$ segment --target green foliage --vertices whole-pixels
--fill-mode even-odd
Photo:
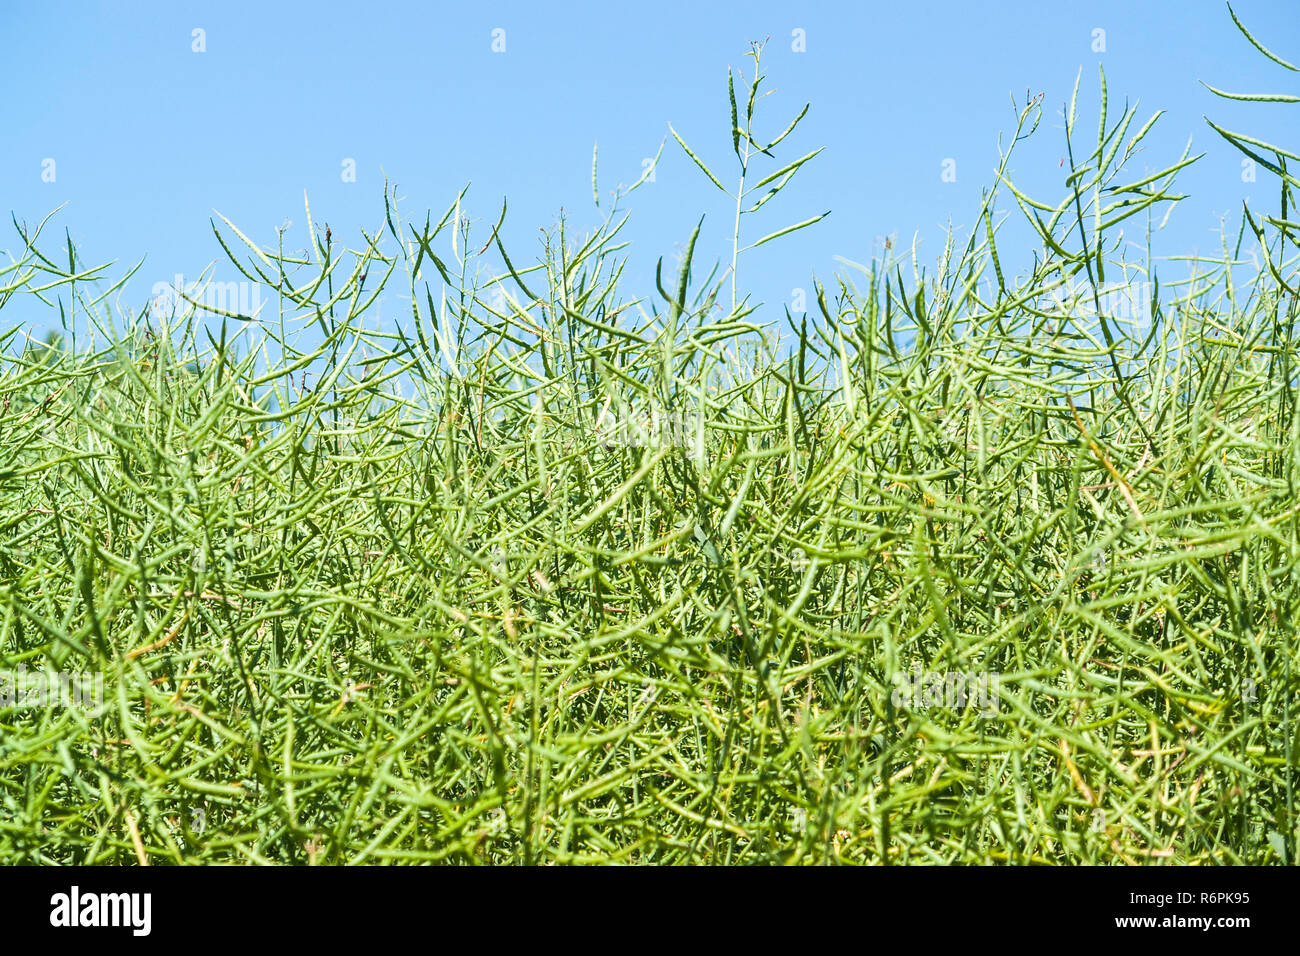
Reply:
[[[1267,261],[1243,288],[1229,252],[1180,284],[1119,258],[1116,224],[1178,200],[1171,182],[1190,157],[1127,183],[1120,173],[1156,117],[1129,138],[1131,109],[1082,150],[1073,103],[1065,110],[1070,166],[1060,201],[1036,201],[1007,181],[1009,147],[966,246],[949,244],[932,274],[894,259],[850,268],[782,341],[733,290],[729,311],[715,307],[721,282],[692,282],[690,250],[664,306],[625,297],[618,193],[601,227],[576,241],[561,221],[536,265],[516,268],[495,229],[479,246],[458,196],[438,222],[404,220],[386,188],[384,221],[353,250],[314,226],[309,256],[257,246],[228,223],[213,227],[234,268],[277,295],[247,349],[193,311],[86,348],[8,353],[0,361],[0,667],[103,675],[102,707],[0,707],[0,860],[11,863],[430,862],[1280,863],[1294,862],[1300,441],[1294,349],[1296,257],[1286,255],[1287,214],[1250,220]],[[110,328],[84,269],[42,255],[35,231],[0,275],[0,306],[38,298]],[[771,153],[799,121],[765,145],[751,125],[761,78],[758,49],[743,111],[729,77],[732,146],[741,165],[730,279],[735,282],[741,217],[762,206],[816,151],[746,184],[751,158]],[[1009,189],[1043,244],[1027,276],[1003,273],[993,212],[1000,188]],[[1151,280],[1149,329],[1112,309],[1106,274]],[[379,291],[404,281],[412,318],[393,332],[366,327]],[[1017,104],[1017,142],[1038,128],[1040,100]],[[983,709],[947,689],[956,674],[977,676]],[[481,256],[494,245],[507,269],[485,280]],[[912,693],[943,680],[942,701]]]

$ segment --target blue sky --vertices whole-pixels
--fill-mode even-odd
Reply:
[[[1112,112],[1140,98],[1139,124],[1158,108],[1166,111],[1133,168],[1155,170],[1178,160],[1189,137],[1205,158],[1178,176],[1185,199],[1171,217],[1159,251],[1215,253],[1221,215],[1235,227],[1243,198],[1275,210],[1276,181],[1261,169],[1257,183],[1242,182],[1240,156],[1204,124],[1204,114],[1227,127],[1295,148],[1300,105],[1230,103],[1212,96],[1197,80],[1234,91],[1300,93],[1300,76],[1266,61],[1237,33],[1222,2],[1133,3],[677,3],[567,3],[260,3],[6,4],[0,7],[0,71],[7,100],[0,142],[0,207],[33,224],[65,202],[46,237],[54,248],[67,228],[86,261],[118,260],[120,271],[146,257],[124,302],[142,309],[154,285],[181,273],[190,280],[222,255],[208,225],[214,209],[268,245],[288,219],[287,246],[305,248],[304,189],[317,222],[354,247],[382,221],[384,173],[397,185],[407,216],[438,215],[468,182],[466,205],[484,239],[507,196],[506,246],[516,262],[532,262],[540,249],[538,228],[553,225],[561,209],[576,232],[599,221],[589,186],[592,145],[599,141],[602,191],[636,179],[673,124],[730,187],[735,173],[728,132],[727,67],[749,69],[748,42],[767,37],[759,133],[774,136],[807,101],[810,114],[777,154],[781,161],[827,147],[746,229],[749,239],[829,209],[827,220],[741,258],[740,284],[776,308],[815,274],[829,284],[839,256],[867,262],[888,234],[905,246],[919,233],[924,263],[939,256],[946,223],[969,229],[997,161],[997,139],[1015,126],[1010,97],[1044,93],[1044,123],[1011,165],[1013,178],[1033,196],[1055,203],[1063,193],[1061,109],[1081,68],[1080,116],[1089,137],[1096,128],[1097,63],[1105,66]],[[651,294],[657,257],[670,262],[704,212],[697,262],[729,259],[729,204],[669,138],[652,181],[631,196],[629,293]],[[1239,0],[1233,7],[1251,31],[1282,57],[1300,61],[1300,20],[1294,0]],[[6,223],[0,249],[15,252],[13,229]],[[946,159],[955,161],[956,182],[940,179]],[[346,160],[356,161],[356,182],[342,181]],[[492,50],[497,29],[504,30],[505,52]],[[195,30],[202,30],[205,52],[193,52]]]

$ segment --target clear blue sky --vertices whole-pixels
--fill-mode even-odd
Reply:
[[[53,248],[68,229],[87,261],[118,260],[121,268],[147,257],[126,301],[141,309],[156,282],[197,275],[221,254],[208,225],[215,208],[260,242],[273,243],[277,226],[290,219],[289,247],[305,248],[304,189],[316,220],[354,246],[381,222],[383,174],[398,184],[407,214],[440,213],[467,182],[467,209],[486,231],[508,196],[507,247],[516,262],[533,262],[540,233],[564,208],[575,230],[597,222],[589,185],[592,142],[600,142],[601,190],[636,179],[672,124],[731,185],[726,68],[748,66],[748,41],[770,36],[763,62],[772,94],[759,114],[760,132],[776,134],[806,101],[813,108],[777,158],[792,159],[819,145],[827,148],[749,227],[751,238],[830,208],[827,221],[754,252],[741,268],[741,284],[773,305],[839,269],[835,255],[866,262],[882,236],[921,234],[924,262],[938,257],[945,223],[968,229],[997,160],[997,137],[1014,126],[1010,94],[1045,93],[1044,124],[1013,165],[1014,178],[1036,197],[1054,202],[1063,194],[1061,109],[1082,66],[1081,123],[1095,130],[1098,62],[1106,68],[1112,112],[1140,98],[1140,123],[1155,109],[1167,110],[1134,167],[1155,170],[1176,160],[1190,135],[1207,156],[1178,179],[1189,198],[1174,212],[1161,250],[1215,252],[1220,215],[1237,222],[1242,199],[1276,208],[1274,177],[1243,184],[1239,156],[1202,118],[1294,148],[1300,144],[1300,105],[1232,104],[1212,96],[1197,80],[1234,91],[1300,93],[1300,77],[1264,60],[1234,29],[1222,2],[963,3],[532,3],[7,3],[0,7],[0,70],[6,102],[0,136],[0,207],[31,224],[66,202],[47,238]],[[726,198],[709,185],[670,138],[653,181],[632,196],[630,292],[652,293],[655,258],[671,260],[702,212],[708,213],[697,253],[702,260],[727,259],[731,223]],[[1300,6],[1293,0],[1238,0],[1233,7],[1251,30],[1282,57],[1300,61]],[[343,160],[356,160],[357,182],[342,182]],[[956,162],[957,182],[940,181],[947,158]],[[12,227],[6,224],[0,250],[16,251]],[[203,29],[206,52],[192,52],[194,29]],[[806,52],[791,50],[794,30],[804,30]],[[496,28],[505,30],[505,53],[491,49]],[[55,182],[41,179],[46,159],[55,160]],[[1093,51],[1097,28],[1105,31],[1105,53]],[[24,319],[9,309],[0,326]],[[227,265],[216,277],[238,279]]]

